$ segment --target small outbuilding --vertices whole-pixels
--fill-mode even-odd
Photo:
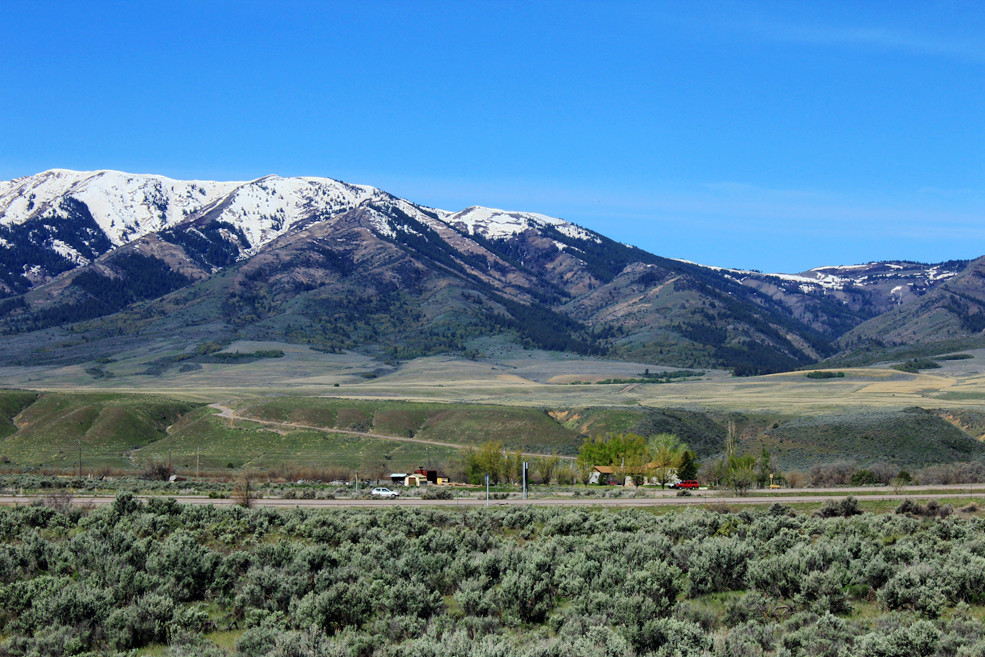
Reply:
[[[589,477],[588,484],[596,484],[611,485],[615,484],[615,468],[612,466],[593,466],[593,470]]]

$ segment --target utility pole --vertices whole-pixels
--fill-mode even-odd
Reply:
[[[487,472],[485,475],[486,491],[486,507],[490,506],[489,505],[489,490],[490,476]]]
[[[522,499],[526,500],[528,496],[527,492],[528,472],[529,463],[525,461],[522,464]]]

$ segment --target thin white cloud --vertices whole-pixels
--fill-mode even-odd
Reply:
[[[985,42],[959,38],[939,38],[920,35],[915,33],[883,28],[849,27],[840,27],[817,25],[801,25],[785,23],[766,22],[747,25],[747,28],[766,38],[792,43],[823,45],[844,45],[958,58],[985,63]]]

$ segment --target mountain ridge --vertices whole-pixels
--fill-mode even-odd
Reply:
[[[52,329],[80,332],[98,343],[112,331],[164,331],[212,323],[221,337],[283,338],[333,349],[362,349],[399,356],[450,350],[471,353],[470,340],[499,333],[528,346],[690,366],[726,366],[746,375],[797,368],[853,347],[843,336],[863,334],[867,323],[899,307],[914,307],[959,276],[969,261],[927,264],[898,261],[818,268],[795,274],[773,274],[700,265],[658,256],[562,219],[540,214],[474,206],[455,212],[426,207],[367,185],[354,185],[329,178],[269,176],[242,182],[184,181],[112,171],[80,172],[52,170],[0,184],[0,332],[10,335]],[[964,323],[965,333],[978,335],[977,324]]]

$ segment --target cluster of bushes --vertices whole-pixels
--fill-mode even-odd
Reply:
[[[985,482],[985,465],[977,460],[965,463],[943,463],[922,468],[911,473],[888,463],[877,463],[861,469],[853,463],[842,462],[814,466],[806,476],[807,485],[820,487],[833,486],[857,486],[905,484],[917,483],[930,485],[953,484],[969,484]]]
[[[208,356],[212,361],[220,363],[232,364],[245,363],[267,358],[283,358],[284,352],[278,348],[271,350],[259,350],[252,352],[241,352],[237,351],[231,352],[220,352],[212,353]]]
[[[924,358],[917,358],[893,365],[891,367],[896,370],[908,373],[918,373],[922,370],[939,368],[942,366],[936,361]]]
[[[621,384],[644,383],[669,383],[680,380],[705,376],[705,371],[701,370],[683,370],[651,372],[648,369],[640,376],[628,378],[612,378],[596,381],[595,384]],[[591,382],[575,381],[570,385],[584,385]]]
[[[920,483],[935,485],[977,483],[985,482],[985,464],[977,461],[960,462],[945,464],[938,464],[925,467],[915,472],[915,476]]]
[[[940,485],[978,483],[985,482],[985,464],[976,461],[932,465],[910,472],[888,463],[878,463],[861,468],[855,464],[847,462],[840,462],[823,465],[815,465],[806,475],[807,484],[815,487],[881,485],[889,485],[918,483],[928,485]],[[797,482],[801,479],[798,475]]]
[[[164,643],[172,655],[228,655],[210,639],[216,631],[235,638],[235,655],[575,655],[864,655],[976,655],[985,650],[985,628],[969,608],[985,601],[985,522],[976,517],[916,518],[901,514],[858,514],[849,502],[832,514],[799,515],[778,504],[764,511],[725,513],[697,510],[661,516],[637,510],[612,511],[525,507],[455,509],[390,507],[383,510],[279,510],[183,506],[162,498],[145,504],[124,493],[110,506],[94,510],[37,506],[0,509],[0,653],[7,655],[112,654]],[[854,617],[851,610],[862,602],[867,612]]]
[[[895,512],[899,514],[910,514],[918,516],[922,516],[946,518],[954,512],[953,506],[946,504],[942,505],[935,500],[930,500],[924,505],[910,499],[904,499],[897,507]],[[973,504],[971,511],[978,509]]]
[[[839,371],[819,371],[815,370],[805,374],[805,378],[816,379],[844,378],[846,373]]]

